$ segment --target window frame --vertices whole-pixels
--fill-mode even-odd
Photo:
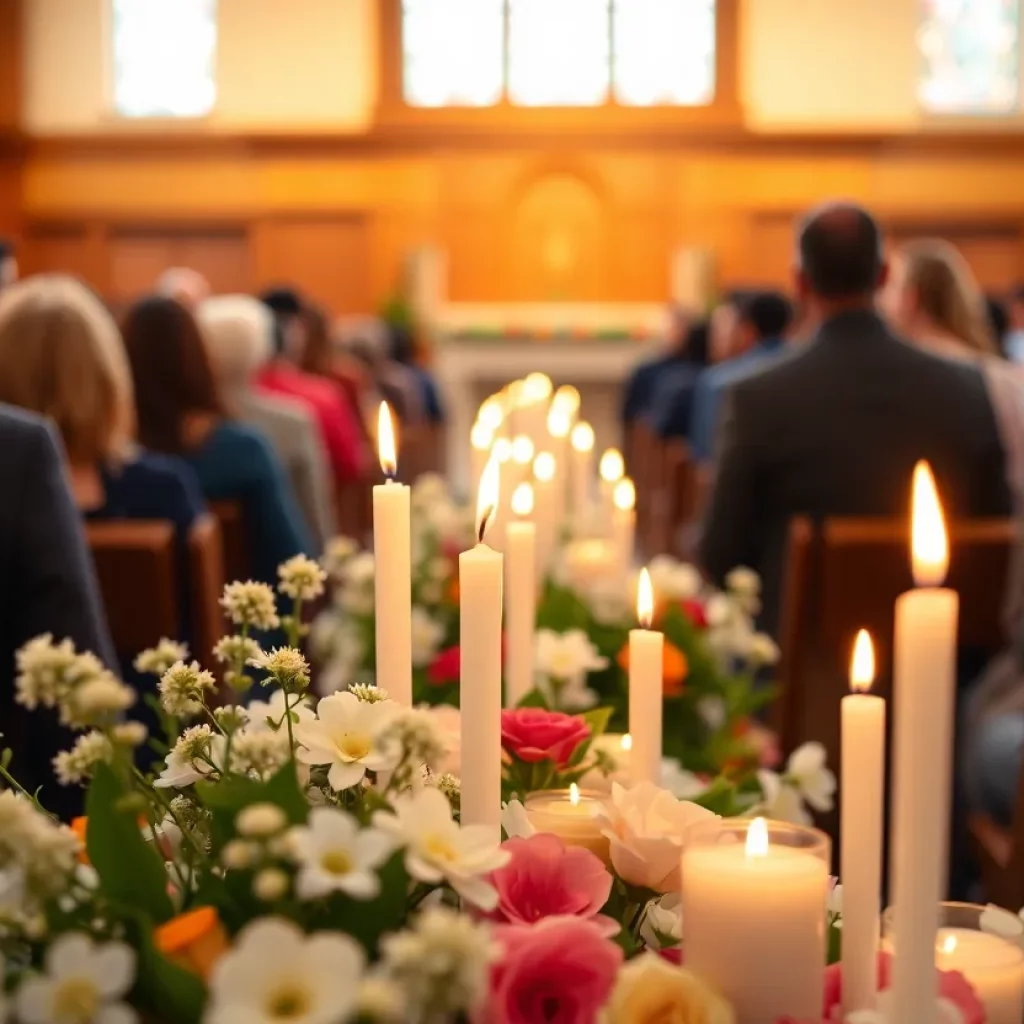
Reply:
[[[496,105],[485,107],[416,107],[406,102],[403,89],[403,29],[402,0],[381,0],[379,35],[380,92],[377,113],[379,127],[414,130],[454,129],[479,134],[540,131],[594,131],[602,134],[653,131],[667,132],[681,127],[712,128],[741,125],[742,113],[739,92],[739,0],[717,0],[716,21],[716,86],[711,102],[699,106],[665,105],[643,107],[619,104],[613,94],[601,105],[582,107],[575,106],[525,107],[512,104],[505,95]]]

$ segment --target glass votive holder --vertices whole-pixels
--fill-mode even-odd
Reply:
[[[732,1003],[737,1019],[746,1024],[773,1024],[779,1018],[820,1019],[826,957],[826,916],[831,840],[819,830],[762,819],[731,819],[696,828],[687,835],[682,857],[683,942],[687,967],[713,984]]]
[[[601,832],[601,827],[596,817],[605,807],[605,795],[595,790],[573,788],[560,790],[543,790],[528,794],[524,806],[527,817],[536,831],[556,835],[565,845],[585,848],[597,855],[606,865],[610,864],[610,842]]]
[[[987,1024],[1020,1024],[1024,1016],[1024,950],[1019,939],[1024,930],[1017,916],[1001,908],[967,903],[945,902],[940,904],[939,926],[936,938],[935,960],[938,970],[959,972],[969,981],[985,1008]],[[893,929],[893,908],[889,907],[882,917],[883,949],[898,955],[897,939]]]

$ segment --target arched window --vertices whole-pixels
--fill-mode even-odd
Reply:
[[[215,63],[217,39],[217,0],[111,0],[113,102],[116,113],[125,117],[202,117],[212,110],[216,97]]]
[[[920,0],[922,6],[918,35],[918,45],[922,62],[918,85],[918,95],[921,106],[927,113],[957,115],[1008,115],[1020,110],[1020,0]]]

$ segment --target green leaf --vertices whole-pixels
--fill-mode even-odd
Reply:
[[[836,926],[835,921],[828,926],[828,935],[827,964],[833,964],[841,961],[842,934],[842,929]]]
[[[139,956],[132,1003],[151,1012],[153,1018],[173,1024],[199,1024],[205,1000],[205,987],[200,979],[169,960],[158,951],[153,942],[151,926],[141,914],[134,921],[134,945]]]
[[[717,777],[707,790],[691,801],[722,817],[734,817],[741,813],[741,808],[737,799],[737,790],[735,785],[725,777]]]
[[[607,728],[613,712],[612,707],[599,707],[587,711],[579,716],[584,720],[591,730],[591,739],[603,735]]]
[[[86,843],[89,859],[99,875],[101,889],[112,902],[142,910],[155,922],[162,923],[173,917],[174,909],[167,892],[167,876],[163,860],[154,845],[146,842],[140,830],[136,812],[117,809],[123,798],[129,794],[107,764],[99,763],[96,768],[88,793],[86,805],[88,820]]]

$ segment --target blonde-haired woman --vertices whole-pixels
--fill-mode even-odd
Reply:
[[[984,375],[997,420],[1007,460],[1007,477],[1019,511],[1024,510],[1024,370],[1002,359],[988,319],[984,296],[966,260],[954,245],[942,239],[922,239],[907,243],[896,253],[892,262],[890,279],[883,297],[884,309],[899,331],[917,345],[945,358],[976,362]]]
[[[117,325],[98,298],[81,281],[62,275],[42,275],[23,280],[0,293],[0,401],[51,418],[60,432],[68,459],[73,494],[81,511],[89,518],[165,519],[174,522],[183,545],[189,527],[203,509],[202,495],[191,469],[180,460],[142,451],[134,443],[134,412],[132,380],[127,357]]]

